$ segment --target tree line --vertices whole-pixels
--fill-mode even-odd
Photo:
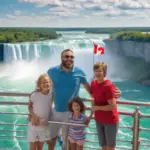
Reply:
[[[101,28],[87,28],[85,32],[86,33],[101,34],[110,34],[118,32],[121,32],[134,31],[146,32],[150,32],[150,27],[110,27],[104,28],[105,27]]]
[[[0,28],[0,43],[10,43],[23,42],[40,41],[46,40],[55,39],[61,36],[61,35],[56,33],[56,31],[48,30],[41,30],[43,29],[39,30],[25,29],[5,28]]]
[[[124,32],[120,32],[116,33],[110,35],[110,39],[116,39],[120,41],[125,41],[123,40],[128,41],[133,41],[146,42],[150,42],[150,33],[146,32],[148,33],[144,33],[135,31],[128,31]]]

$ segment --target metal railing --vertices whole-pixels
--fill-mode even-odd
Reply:
[[[130,143],[132,144],[132,148],[130,148],[130,149],[135,150],[139,150],[139,146],[150,146],[150,144],[144,144],[146,143],[144,142],[149,142],[150,143],[150,140],[146,140],[140,139],[140,131],[150,131],[150,128],[142,128],[140,125],[140,119],[143,118],[150,118],[150,115],[140,113],[140,111],[139,107],[136,107],[134,112],[127,112],[119,111],[119,114],[122,115],[133,117],[133,126],[119,126],[119,128],[124,128],[129,129],[133,131],[133,135],[132,140],[129,140],[117,139],[118,142]],[[150,106],[150,103],[125,101],[119,101],[118,99],[117,104],[131,105],[138,106]],[[0,96],[13,96],[18,97],[16,96],[23,97],[29,97],[30,94],[28,93],[24,93],[6,92],[0,92]],[[0,106],[3,105],[20,105],[25,106],[29,103],[27,102],[8,101],[0,101]],[[28,113],[14,112],[0,112],[1,115],[9,114],[12,115],[28,115]],[[22,124],[6,123],[0,122],[0,125],[6,126],[27,126],[27,124]],[[0,132],[16,132],[27,133],[26,131],[22,130],[8,130],[0,129]],[[1,138],[7,137],[14,138],[26,138],[26,136],[12,136],[0,135]],[[49,121],[49,123],[66,124],[68,125],[68,123],[63,122],[59,122]],[[99,148],[89,146],[85,146],[85,148],[90,148],[94,150],[99,150]],[[121,146],[116,146],[116,148],[124,149],[128,150],[129,148]],[[97,135],[97,133],[95,132],[85,132],[88,134],[93,135]],[[98,143],[98,141],[86,140],[87,142],[94,143]],[[94,128],[96,127],[90,126],[87,128]],[[84,100],[88,102],[88,100],[86,99]],[[76,125],[78,125],[77,123]]]

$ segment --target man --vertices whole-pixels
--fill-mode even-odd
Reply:
[[[85,74],[82,70],[82,69],[76,66],[74,66],[74,56],[73,51],[69,49],[65,49],[61,54],[61,65],[51,68],[47,72],[53,83],[54,102],[55,106],[55,107],[52,113],[51,120],[52,121],[58,121],[63,122],[68,121],[68,113],[67,109],[68,103],[72,98],[79,95],[79,93],[80,85],[83,84],[86,90],[90,93],[90,86],[88,82]],[[63,139],[63,150],[65,150],[67,149],[66,144],[67,142],[68,126],[63,126],[59,124],[49,124],[49,133],[48,137],[51,139],[48,142],[48,149],[50,150],[54,150],[55,145],[56,143],[57,137],[59,133],[61,128],[62,128],[63,136],[66,139]],[[117,90],[115,94],[118,98],[120,95],[120,91]]]

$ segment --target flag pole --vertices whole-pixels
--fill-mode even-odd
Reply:
[[[94,49],[93,51],[93,67],[94,66],[95,61],[94,60]],[[93,72],[93,80],[94,78],[94,70]],[[93,44],[94,46],[94,41]],[[92,70],[93,68],[92,66]]]
[[[93,67],[94,65],[94,50],[93,52]],[[93,44],[94,46],[94,41]]]

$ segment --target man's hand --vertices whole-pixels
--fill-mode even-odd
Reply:
[[[121,94],[121,92],[117,87],[116,90],[114,94],[116,98],[120,98]]]

